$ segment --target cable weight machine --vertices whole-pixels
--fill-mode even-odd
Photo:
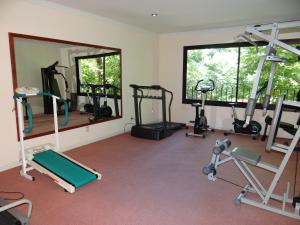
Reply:
[[[292,22],[270,23],[272,24],[255,25],[246,27],[246,31],[242,34],[238,35],[235,39],[243,40],[256,47],[258,53],[258,46],[255,40],[262,40],[268,43],[263,54],[260,58],[254,77],[252,88],[245,111],[245,117],[242,119],[238,119],[235,112],[234,103],[232,105],[234,120],[234,129],[229,132],[225,132],[224,135],[231,133],[243,134],[252,136],[253,140],[258,135],[260,135],[261,125],[252,119],[255,111],[258,98],[262,95],[262,90],[266,88],[266,93],[262,104],[263,116],[265,116],[269,107],[276,69],[277,63],[284,63],[288,60],[277,55],[277,47],[279,47],[298,56],[299,61],[300,51],[299,46],[297,47],[292,46],[278,39],[279,32],[282,31],[293,32],[300,28],[300,21],[290,21]],[[271,63],[271,67],[268,80],[259,91],[259,84],[261,80],[261,76],[267,61]],[[266,122],[270,123],[269,118]]]
[[[292,33],[294,28],[296,32],[300,27],[300,21],[291,21],[289,22],[285,22],[268,24],[248,26],[244,34],[238,36],[245,40],[251,44],[257,47],[256,42],[252,41],[252,37],[269,42],[266,47],[264,55],[261,56],[258,64],[253,83],[251,94],[248,100],[247,106],[245,112],[245,120],[244,127],[249,125],[253,117],[256,105],[256,95],[258,91],[260,78],[264,67],[266,62],[269,61],[271,62],[271,69],[269,77],[268,82],[266,93],[263,103],[263,115],[266,115],[267,110],[270,102],[273,83],[273,79],[275,75],[276,69],[276,64],[286,62],[285,58],[278,57],[276,54],[276,48],[280,47],[299,56],[300,56],[300,49],[287,44],[277,38],[280,31],[286,30]]]
[[[66,95],[69,93],[68,88],[68,83],[66,78],[62,73],[57,71],[57,67],[64,68],[69,68],[65,66],[57,65],[59,64],[58,60],[51,65],[45,68],[41,68],[42,84],[43,88],[43,92],[46,92],[54,95],[59,97],[59,98],[63,97],[61,92],[60,91],[57,78],[56,77],[57,75],[62,77],[62,78],[64,82]],[[53,114],[53,111],[52,100],[51,96],[43,96],[44,110],[44,114]],[[58,100],[57,105],[58,114],[61,114],[62,110],[61,108],[65,105],[63,101],[59,101]],[[67,100],[66,100],[69,105],[70,101],[68,98]],[[70,108],[69,106],[69,110],[70,112]]]
[[[248,182],[234,200],[235,205],[247,204],[285,216],[300,220],[300,197],[297,195],[294,184],[294,197],[290,198],[291,192],[290,182],[287,182],[286,188],[282,195],[275,193],[277,186],[283,182],[282,176],[295,149],[300,137],[300,127],[298,127],[290,144],[286,145],[280,144],[275,142],[277,132],[281,118],[283,107],[286,106],[300,108],[300,103],[292,101],[285,101],[285,95],[279,97],[274,114],[269,136],[267,143],[266,150],[271,152],[275,151],[281,155],[281,161],[273,164],[263,160],[265,156],[251,149],[247,149],[239,147],[229,149],[231,143],[229,139],[217,140],[212,152],[212,157],[210,163],[204,166],[202,171],[210,181],[216,181],[218,177],[216,175],[219,168],[224,164],[233,161],[237,168]],[[267,178],[261,179],[259,171],[268,172],[268,175],[270,183],[266,182]],[[281,206],[277,203],[281,203]]]

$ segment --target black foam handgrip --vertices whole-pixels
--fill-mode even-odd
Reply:
[[[65,79],[65,86],[68,91],[68,83]]]

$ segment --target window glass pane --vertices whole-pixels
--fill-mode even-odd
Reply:
[[[297,60],[297,56],[295,54],[278,47],[276,55],[282,58],[287,59],[286,63],[277,63],[276,68],[275,75],[273,81],[273,87],[271,97],[271,103],[275,104],[279,96],[283,94],[286,94],[288,100],[295,100],[297,93],[299,89],[300,75],[300,64]],[[257,54],[255,47],[241,47],[240,58],[239,88],[238,95],[238,102],[247,102],[252,88],[254,76],[257,68],[260,57],[264,54],[265,46],[260,46]],[[271,67],[271,62],[265,62],[263,71],[262,72],[259,85],[261,87],[264,83],[268,81],[270,73]],[[265,90],[257,102],[262,103],[265,95]]]
[[[81,85],[80,90],[82,92],[87,92],[87,87],[83,84],[103,84],[103,60],[102,56],[97,58],[93,58],[81,59],[77,62],[79,62],[79,77]]]
[[[296,100],[297,92],[299,91],[300,77],[300,63],[296,54],[290,52],[278,47],[277,50],[277,55],[288,60],[284,63],[281,63],[277,64],[276,71],[273,83],[272,98],[272,103],[276,103],[277,100],[280,95],[285,94],[286,94],[286,99],[289,100]],[[295,45],[291,45],[295,47],[297,46]]]
[[[238,54],[238,47],[234,47],[230,48],[201,49],[193,50],[188,50],[187,55],[187,68],[186,91],[186,99],[199,99],[201,94],[194,91],[195,86],[200,79],[206,80],[210,79],[215,82],[215,89],[212,93],[208,93],[207,100],[220,101],[236,101],[236,90],[237,76]]]
[[[120,95],[121,89],[121,75],[120,54],[113,54],[115,55],[98,56],[87,58],[78,59],[78,67],[80,83],[80,92],[82,93],[91,92],[90,88],[87,84],[93,84],[98,85],[111,84],[117,87],[117,95]],[[112,89],[110,88],[105,90],[105,94],[112,94]]]
[[[118,94],[120,94],[121,82],[120,84],[121,79],[120,62],[120,55],[112,55],[110,56],[106,56],[105,59],[105,79],[107,84],[111,84],[117,87],[118,89]]]
[[[197,93],[194,89],[198,81],[202,79],[205,80],[211,79],[215,81],[215,89],[212,93],[208,93],[207,100],[212,100],[211,104],[220,105],[214,101],[218,101],[222,105],[227,102],[234,102],[247,103],[252,90],[253,82],[260,58],[264,55],[266,46],[258,46],[258,52],[254,46],[245,46],[242,42],[240,45],[232,43],[232,45],[219,44],[212,47],[212,45],[199,47],[199,49],[186,50],[186,60],[185,87],[186,92],[183,100],[186,104],[190,100],[197,100],[201,99],[201,93]],[[271,104],[275,104],[280,95],[285,94],[287,100],[296,100],[299,91],[300,75],[300,62],[296,54],[287,51],[278,46],[276,48],[276,56],[286,59],[286,63],[276,63],[275,76],[273,80],[273,87],[271,95]],[[258,90],[268,81],[270,74],[272,62],[266,61],[264,64],[259,83]],[[257,102],[262,103],[265,96],[266,90],[263,90],[262,94]],[[291,44],[295,47],[300,44]],[[292,43],[297,43],[295,39]],[[259,45],[264,44],[260,41]]]

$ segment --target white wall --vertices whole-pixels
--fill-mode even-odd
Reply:
[[[182,104],[182,88],[183,66],[183,46],[200,45],[233,42],[233,37],[244,32],[245,27],[231,27],[233,28],[213,29],[209,29],[200,31],[166,34],[160,35],[159,42],[159,83],[163,86],[173,91],[174,93],[174,102],[172,108],[172,116],[174,121],[181,122],[187,122],[194,119],[195,115],[194,108],[187,104]],[[206,117],[207,115],[209,125],[214,128],[227,130],[232,128],[232,123],[233,119],[231,117],[232,113],[230,107],[226,107],[206,106]],[[299,113],[290,113],[284,112],[283,117],[283,121],[294,123],[297,119]],[[258,121],[262,124],[264,124],[264,120],[261,110],[255,110],[254,120]],[[280,36],[280,38],[300,38],[300,33],[295,33],[297,34]],[[240,119],[244,117],[244,109],[241,108],[236,110]],[[281,136],[285,134],[280,130],[279,135]],[[268,113],[272,115],[272,111]]]
[[[2,0],[0,4],[0,47],[1,51],[0,64],[1,71],[0,82],[0,101],[3,107],[0,112],[0,122],[2,129],[1,136],[0,161],[0,170],[16,165],[19,158],[19,144],[17,140],[17,135],[15,113],[11,110],[14,108],[11,64],[9,49],[8,32],[12,32],[54,38],[78,42],[122,48],[122,77],[123,99],[123,118],[116,120],[67,131],[61,133],[60,138],[62,150],[69,149],[87,143],[123,132],[123,129],[126,122],[130,121],[130,117],[134,114],[132,95],[132,91],[129,87],[129,83],[148,84],[157,83],[157,61],[158,37],[156,34],[89,14],[48,3],[39,3],[42,1],[6,0]],[[49,135],[43,137],[31,139],[25,143],[28,147],[48,142],[52,140],[53,135]],[[143,115],[149,120],[154,120],[158,115],[150,112]],[[147,106],[151,108],[151,103]]]
[[[60,46],[53,44],[47,44],[47,42],[38,41],[34,41],[26,39],[14,38],[15,57],[17,82],[18,87],[23,87],[23,86],[40,88],[38,89],[43,90],[42,84],[41,69],[47,67],[52,64],[56,61],[60,59]],[[39,114],[44,112],[43,104],[43,98],[31,98],[27,100],[31,105],[34,114]]]
[[[191,32],[158,35],[144,30],[86,13],[42,1],[30,0],[2,0],[0,4],[0,47],[1,51],[0,64],[1,69],[0,84],[0,101],[3,106],[0,112],[0,122],[2,129],[0,156],[0,171],[10,167],[16,165],[19,159],[19,144],[17,140],[17,135],[15,113],[11,110],[14,108],[12,78],[8,36],[8,32],[12,32],[54,38],[85,43],[122,48],[122,77],[123,99],[123,118],[116,120],[90,126],[62,132],[60,138],[62,150],[70,149],[75,147],[123,132],[124,126],[134,114],[132,94],[129,84],[133,83],[146,85],[153,84],[159,84],[173,91],[174,97],[172,116],[174,121],[186,122],[194,118],[194,109],[189,105],[181,104],[182,87],[183,46],[190,45],[232,42],[234,36],[244,31],[244,27],[239,27]],[[209,123],[213,127],[221,129],[231,129],[231,109],[226,107],[207,107],[206,111]],[[143,115],[145,121],[155,121],[159,115],[157,111],[157,103],[153,103],[154,109],[152,111],[152,102],[144,103],[145,109]],[[53,135],[31,139],[26,142],[28,147],[48,142],[52,140]],[[284,113],[284,121],[291,122],[296,119],[296,113]],[[261,111],[257,110],[254,119],[263,123],[263,119],[260,115]],[[241,108],[238,113],[241,118],[244,112]]]

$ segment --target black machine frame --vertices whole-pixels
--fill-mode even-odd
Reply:
[[[65,90],[67,94],[68,92],[68,83],[65,76],[61,73],[56,70],[56,67],[59,67],[68,68],[57,64],[59,64],[58,60],[51,65],[45,68],[41,68],[42,84],[43,88],[43,92],[47,92],[56,95],[58,94],[54,93],[53,80],[57,78],[55,78],[56,75],[60,75],[63,79],[65,84]],[[53,114],[53,109],[52,98],[48,96],[43,96],[44,108],[44,114]],[[64,104],[63,101],[59,101],[61,102],[58,102],[58,110],[60,110],[60,107]],[[68,98],[67,100],[68,104],[70,100]],[[57,96],[60,97],[62,96]]]
[[[155,140],[160,140],[171,135],[175,131],[186,126],[182,123],[175,123],[171,121],[171,107],[173,99],[173,93],[170,91],[158,85],[145,86],[141,85],[131,84],[130,87],[133,88],[133,93],[135,113],[135,121],[136,125],[133,126],[131,130],[131,135],[137,137]],[[143,99],[161,100],[162,112],[162,122],[149,124],[143,124],[142,121],[141,104]],[[158,96],[145,95],[143,90],[151,90],[160,91],[160,95]],[[166,98],[166,93],[170,94],[170,98],[168,106],[168,122],[167,119],[167,112],[166,107],[167,109]]]
[[[99,119],[103,119],[107,117],[112,117],[110,112],[110,116],[107,116],[107,112],[103,111],[102,108],[104,106],[100,106],[100,101],[101,97],[107,98],[107,95],[106,90],[111,89],[112,91],[111,97],[112,96],[114,100],[115,116],[115,117],[119,117],[120,116],[118,102],[117,89],[114,85],[108,84],[101,85],[87,84],[91,89],[92,90],[91,94],[93,102],[93,117],[88,119],[91,122],[95,122],[99,120]],[[107,101],[105,98],[104,105],[107,109]],[[103,90],[103,93],[97,93],[97,91],[100,91]]]

